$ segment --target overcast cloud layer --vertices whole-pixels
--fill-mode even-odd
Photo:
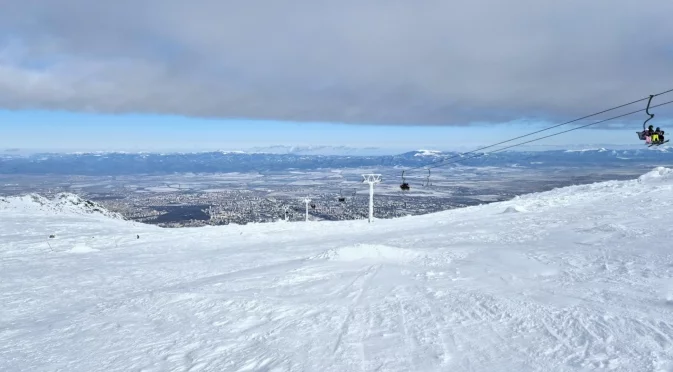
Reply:
[[[0,108],[15,109],[37,108],[120,113],[135,112],[215,117],[390,124],[460,125],[476,121],[505,121],[523,118],[565,118],[588,113],[673,87],[673,0],[511,0],[454,1],[424,0],[339,0],[234,1],[222,0],[0,0]]]

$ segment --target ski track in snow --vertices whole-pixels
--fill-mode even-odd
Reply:
[[[510,201],[394,220],[258,224],[201,228],[163,229],[102,216],[71,213],[41,213],[33,208],[0,208],[0,371],[591,371],[673,371],[673,226],[673,173],[659,167],[639,179],[570,187],[518,197]]]

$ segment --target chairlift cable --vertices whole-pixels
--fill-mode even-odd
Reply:
[[[620,105],[598,112],[578,118],[546,128],[513,138],[490,145],[466,152],[455,155],[441,160],[436,163],[440,163],[479,151],[494,147],[503,144],[519,139],[553,129],[561,126],[566,125],[592,117],[621,108],[650,99],[655,97],[673,92],[673,88],[668,90],[627,103]],[[428,167],[428,165],[424,165],[422,166],[408,168],[407,171]],[[644,111],[642,109],[636,112]]]
[[[537,141],[562,134],[581,129],[594,125],[602,123],[620,118],[638,113],[647,110],[645,109],[641,109],[606,119],[567,130],[549,135],[541,137],[531,140],[508,146],[503,148],[486,153],[478,154],[475,156],[460,159],[456,161],[437,165],[428,168],[434,168],[457,163],[464,160],[467,160],[498,152],[515,147]],[[648,107],[650,108],[654,108],[672,104],[673,100],[653,106]]]

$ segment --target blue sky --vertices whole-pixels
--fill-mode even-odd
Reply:
[[[397,126],[283,122],[279,121],[227,120],[204,119],[163,115],[111,115],[74,113],[63,111],[6,111],[0,111],[0,148],[17,148],[30,151],[187,151],[236,150],[275,145],[301,146],[314,145],[365,147],[379,147],[393,152],[418,149],[467,150],[504,140],[552,125],[548,123],[533,124],[529,123],[464,126]],[[613,144],[618,145],[639,144],[634,133],[636,129],[579,130],[541,141],[539,145],[569,146],[588,144]],[[539,135],[549,134],[571,127],[561,127]]]

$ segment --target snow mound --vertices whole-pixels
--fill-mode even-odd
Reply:
[[[84,244],[78,244],[68,251],[70,253],[74,253],[79,254],[95,252],[99,251],[98,249],[92,248]]]
[[[502,213],[523,213],[528,211],[524,208],[520,206],[510,206],[506,208]]]
[[[25,211],[42,213],[61,214],[97,215],[115,219],[124,219],[122,215],[118,213],[109,211],[97,203],[83,199],[77,195],[70,193],[61,193],[56,195],[52,199],[48,199],[43,196],[36,194],[30,194],[13,197],[0,198],[0,210],[4,210]]]
[[[335,249],[331,249],[313,258],[322,259],[337,261],[348,261],[371,260],[393,262],[409,262],[424,257],[421,253],[413,250],[383,245],[358,244],[358,245],[349,246]]]
[[[658,167],[653,170],[640,176],[638,179],[640,181],[654,180],[665,179],[673,178],[673,170],[669,168],[662,167]]]

